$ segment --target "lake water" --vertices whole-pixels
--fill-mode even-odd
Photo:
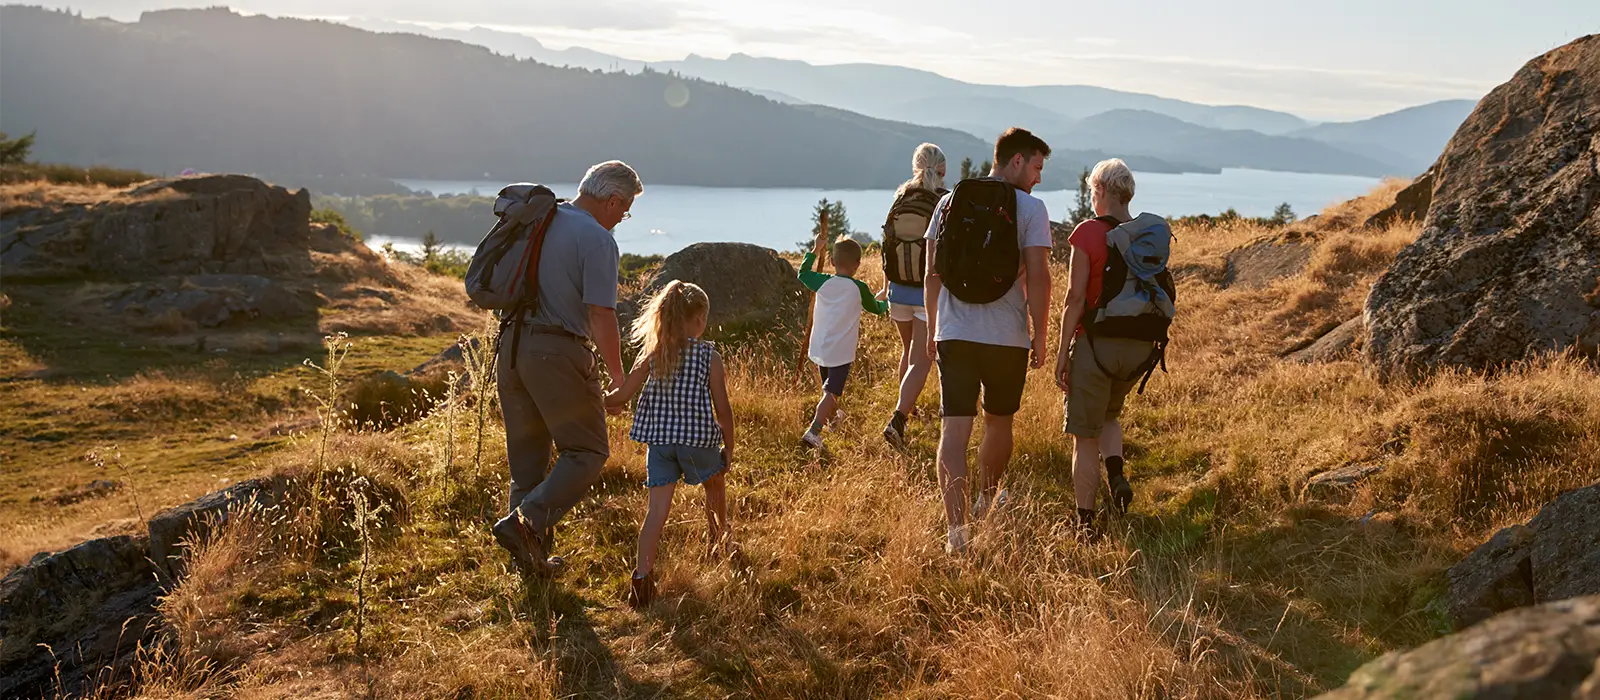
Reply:
[[[822,198],[844,202],[852,229],[877,235],[894,196],[893,190],[834,190],[795,188],[756,189],[655,185],[645,182],[645,193],[634,202],[631,219],[620,224],[614,231],[622,252],[638,254],[669,254],[699,241],[738,241],[789,251],[810,234],[812,208]],[[1287,201],[1299,216],[1313,215],[1328,205],[1361,195],[1380,182],[1375,178],[1230,169],[1218,174],[1137,174],[1138,186],[1133,212],[1149,211],[1166,216],[1217,213],[1231,207],[1246,216],[1270,216],[1278,205]],[[476,193],[493,196],[505,182],[398,180],[403,186],[440,195]],[[1075,206],[1076,190],[1034,191],[1046,202],[1053,220],[1060,220]],[[552,185],[559,196],[575,197],[576,184]],[[417,242],[374,236],[374,246],[387,242],[409,247]]]

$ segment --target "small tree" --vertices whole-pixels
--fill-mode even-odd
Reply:
[[[984,160],[979,169],[973,173],[973,177],[986,177],[990,175],[993,170],[993,163],[988,160]]]
[[[24,164],[29,158],[35,139],[35,133],[31,132],[27,135],[12,139],[8,138],[5,132],[0,131],[0,166]]]
[[[963,180],[970,179],[973,175],[973,163],[971,157],[963,159],[960,165],[960,179]]]
[[[830,201],[824,198],[815,206],[812,215],[813,225],[810,238],[795,245],[804,253],[811,251],[818,235],[823,233],[822,224],[823,212],[827,211],[827,230],[825,240],[830,245],[841,237],[850,235],[850,225],[843,202],[839,201]]]
[[[1273,224],[1280,226],[1295,222],[1298,218],[1289,203],[1285,202],[1279,205],[1274,211],[1271,220]]]
[[[1075,225],[1095,216],[1088,184],[1090,171],[1086,166],[1080,174],[1075,206],[1067,223]]]
[[[425,234],[421,241],[422,249],[422,259],[424,264],[433,262],[437,257],[440,252],[441,248],[438,238],[435,232],[430,229]]]

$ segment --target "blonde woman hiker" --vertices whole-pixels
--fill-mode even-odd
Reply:
[[[700,339],[708,324],[709,298],[698,285],[673,280],[655,294],[632,327],[631,338],[640,352],[622,387],[606,396],[607,409],[620,408],[637,394],[630,439],[648,445],[646,464],[649,507],[637,541],[637,565],[632,577],[629,602],[636,607],[648,606],[656,595],[654,571],[662,530],[669,514],[677,484],[704,485],[709,547],[714,551],[724,548],[729,538],[724,475],[732,463],[735,425],[728,396],[723,361],[712,343]]]
[[[898,375],[899,389],[896,407],[883,432],[884,440],[897,449],[905,449],[907,419],[914,413],[917,400],[924,388],[933,363],[926,348],[928,318],[923,300],[926,269],[926,232],[935,208],[947,190],[943,187],[946,174],[946,156],[938,146],[924,142],[913,152],[912,177],[899,187],[885,223],[883,234],[883,268],[886,280],[889,315],[897,327],[902,343]]]
[[[1091,540],[1099,536],[1096,503],[1103,461],[1114,510],[1124,514],[1133,502],[1134,492],[1124,470],[1123,434],[1119,419],[1128,395],[1160,364],[1163,368],[1168,328],[1175,313],[1176,290],[1166,266],[1172,236],[1164,219],[1153,214],[1131,215],[1130,204],[1136,190],[1133,174],[1121,159],[1108,159],[1097,164],[1088,179],[1095,218],[1079,223],[1069,237],[1071,252],[1067,302],[1062,314],[1055,376],[1058,387],[1067,394],[1065,430],[1074,443],[1073,480],[1080,527]]]

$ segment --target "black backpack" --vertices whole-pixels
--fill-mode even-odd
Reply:
[[[899,195],[890,210],[883,228],[883,248],[882,261],[885,278],[892,283],[914,287],[923,287],[926,270],[926,230],[942,194],[919,188],[909,188]]]
[[[956,299],[973,304],[986,304],[1000,299],[1015,286],[1021,265],[1021,253],[1018,237],[1016,188],[1006,182],[990,179],[968,179],[958,183],[943,212],[935,250],[935,268],[943,284]]]

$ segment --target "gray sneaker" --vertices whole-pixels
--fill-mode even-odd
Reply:
[[[493,525],[492,531],[498,544],[509,552],[517,569],[525,576],[548,576],[552,572],[548,552],[548,546],[533,528],[526,523],[517,511],[515,511]]]
[[[823,446],[823,442],[821,436],[814,432],[808,430],[803,436],[801,441],[805,445],[811,448],[820,450]]]

